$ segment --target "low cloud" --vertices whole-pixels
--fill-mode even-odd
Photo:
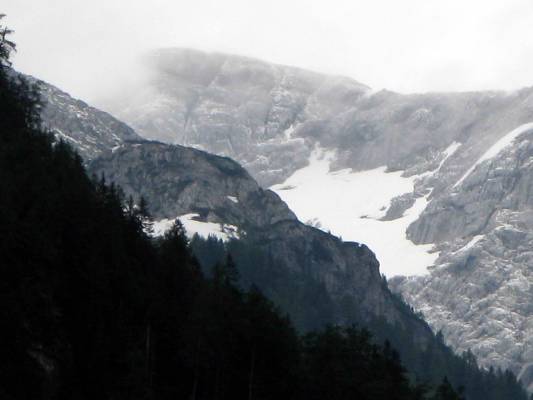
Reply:
[[[347,75],[375,88],[386,88],[402,92],[447,91],[494,89],[506,90],[533,85],[533,37],[530,33],[530,23],[533,18],[533,2],[526,0],[482,0],[437,2],[424,0],[411,0],[404,2],[392,0],[356,1],[352,0],[272,1],[229,0],[224,2],[204,0],[186,1],[94,0],[90,2],[78,0],[4,0],[1,12],[8,13],[7,24],[17,31],[14,37],[19,46],[14,65],[21,70],[46,80],[79,97],[92,101],[110,93],[124,85],[132,84],[143,76],[138,59],[145,51],[159,47],[179,46],[241,54],[328,73]]]

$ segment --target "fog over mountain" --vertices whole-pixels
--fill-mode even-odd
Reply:
[[[377,0],[371,2],[362,0],[259,1],[231,0],[226,1],[198,0],[193,2],[154,0],[149,5],[139,0],[96,0],[89,2],[78,0],[3,0],[2,11],[8,15],[8,25],[15,30],[14,39],[20,46],[14,58],[15,67],[23,72],[37,76],[98,107],[98,100],[124,82],[133,83],[138,72],[133,62],[147,50],[160,47],[185,47],[247,55],[276,63],[294,65],[324,73],[349,76],[377,89],[385,88],[404,93],[435,91],[500,90],[514,89],[533,84],[530,72],[533,67],[533,39],[530,33],[533,4],[527,0],[452,0],[444,2]]]
[[[155,268],[166,265],[179,287],[189,276],[191,285],[227,285],[228,293],[263,292],[273,314],[284,314],[296,347],[297,335],[333,325],[368,328],[379,345],[398,376],[414,385],[428,383],[429,397],[465,385],[465,400],[524,399],[533,395],[533,43],[533,3],[528,0],[453,0],[446,2],[375,0],[292,1],[200,0],[194,2],[97,0],[5,0],[0,13],[0,85],[3,194],[6,255],[6,320],[11,320],[4,351],[7,360],[0,377],[21,392],[61,393],[64,381],[77,388],[76,376],[101,376],[110,386],[146,387],[145,398],[162,375],[152,373],[152,364],[171,365],[183,357],[188,375],[182,389],[197,400],[197,384],[204,380],[197,366],[205,360],[206,383],[217,399],[225,363],[224,340],[216,341],[211,354],[194,332],[203,323],[210,338],[209,302],[185,293],[186,307],[168,285],[172,306],[146,276],[163,277]],[[95,300],[114,307],[137,327],[115,324],[113,312],[106,313],[99,332],[87,328],[83,310]],[[113,326],[121,328],[109,343],[118,344],[131,333],[131,350],[124,351],[132,372],[124,382],[106,373],[106,367],[127,373],[106,343]],[[249,350],[238,363],[247,372],[234,374],[240,392],[252,400],[256,357],[253,335]],[[248,330],[248,323],[232,322],[215,289],[214,305],[220,308],[220,328],[238,350],[244,348],[231,329]],[[164,327],[173,307],[182,308],[184,319],[168,325],[183,330],[184,354],[175,332]],[[177,252],[163,252],[170,228],[175,231]],[[127,247],[113,246],[113,232],[122,232]],[[122,284],[128,291],[133,308],[119,300]],[[176,386],[183,383],[173,375],[175,368],[160,368]],[[78,340],[62,328],[72,316]],[[152,299],[160,326],[151,326],[152,305],[144,297]],[[85,273],[76,266],[100,272],[83,284]],[[103,363],[79,365],[98,353]],[[70,346],[85,340],[105,347]],[[191,269],[180,278],[173,265]],[[98,394],[98,380],[85,386]],[[50,275],[46,265],[62,267]],[[97,305],[90,316],[101,317]],[[51,321],[66,322],[59,330]],[[82,292],[92,284],[97,291]]]

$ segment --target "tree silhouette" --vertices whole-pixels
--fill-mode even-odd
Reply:
[[[12,52],[16,51],[16,44],[7,38],[14,32],[2,24],[2,20],[7,16],[4,14],[0,14],[0,67],[10,66],[11,64],[9,59]]]

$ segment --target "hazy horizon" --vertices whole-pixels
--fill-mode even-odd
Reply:
[[[50,0],[45,3],[34,0],[7,0],[0,12],[7,13],[5,24],[16,31],[13,37],[19,48],[13,59],[15,68],[49,82],[86,101],[93,101],[140,77],[139,56],[149,50],[164,47],[180,47],[209,52],[229,53],[320,72],[350,77],[376,90],[386,89],[402,93],[415,93],[433,91],[513,90],[533,85],[533,36],[529,35],[533,4],[525,0],[495,1],[471,1],[465,4],[457,0],[437,4],[422,0],[411,0],[401,3],[390,0],[379,0],[372,2],[339,0],[335,1],[284,2],[277,0],[265,4],[251,1],[233,0],[222,3],[210,0],[199,0],[192,4],[162,0],[153,0],[148,8],[141,1],[97,0],[89,3],[78,0]]]

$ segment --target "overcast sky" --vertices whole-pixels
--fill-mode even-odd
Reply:
[[[533,0],[221,0],[2,0],[0,11],[7,14],[6,24],[16,30],[14,38],[20,48],[14,59],[17,69],[48,81],[77,96],[89,101],[96,99],[111,88],[118,79],[135,79],[134,59],[142,52],[155,47],[179,46],[235,53],[324,72],[350,76],[376,89],[385,88],[401,92],[452,91],[487,89],[511,89],[533,85]]]

